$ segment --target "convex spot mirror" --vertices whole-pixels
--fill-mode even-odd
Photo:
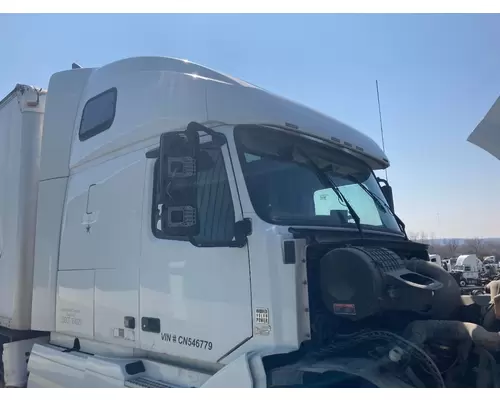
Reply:
[[[377,180],[380,186],[382,192],[392,212],[394,212],[394,203],[392,187],[388,184],[387,180],[381,178],[377,178]],[[385,186],[380,185],[382,182]]]

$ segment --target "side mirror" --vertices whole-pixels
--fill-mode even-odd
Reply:
[[[384,186],[380,186],[382,192],[392,212],[394,212],[394,204],[393,193],[392,188],[385,179],[379,178],[377,178],[377,181],[384,184]]]
[[[199,234],[199,222],[197,204],[197,185],[198,159],[200,143],[198,130],[189,126],[185,132],[169,132],[162,134],[160,139],[159,158],[159,179],[160,200],[162,205],[161,214],[161,229],[167,236],[180,236],[191,237]]]

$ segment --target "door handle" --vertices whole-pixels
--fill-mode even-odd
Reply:
[[[90,194],[92,187],[96,186],[96,184],[91,184],[88,189],[87,196],[86,210],[86,214],[92,214],[92,211],[89,210],[90,196]]]
[[[87,233],[90,233],[91,227],[91,225],[97,222],[98,212],[94,212],[91,208],[90,204],[90,200],[91,190],[97,184],[91,184],[88,189],[87,194],[86,208],[85,213],[82,218],[82,225],[84,225]]]

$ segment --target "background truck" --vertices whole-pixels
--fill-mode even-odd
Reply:
[[[388,157],[372,139],[341,122],[232,77],[186,61],[159,57],[140,57],[121,60],[99,68],[77,68],[52,75],[47,91],[19,84],[0,104],[1,171],[0,214],[0,322],[3,341],[3,377],[6,386],[50,387],[346,387],[498,386],[494,358],[500,342],[495,325],[494,311],[470,296],[465,300],[451,274],[430,261],[426,245],[409,241],[402,220],[395,214],[391,186],[374,174],[389,167]]]
[[[478,257],[474,254],[467,254],[465,255],[460,255],[457,259],[456,263],[452,270],[452,273],[462,287],[469,285],[479,285],[479,279],[482,268],[482,263]]]
[[[437,254],[430,254],[429,256],[429,260],[437,265],[442,266],[442,263],[441,256]]]

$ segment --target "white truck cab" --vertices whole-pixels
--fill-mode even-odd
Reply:
[[[478,257],[474,254],[467,254],[461,255],[457,258],[457,261],[454,267],[454,271],[460,271],[461,275],[463,279],[459,281],[462,287],[467,284],[473,285],[477,285],[479,282],[479,277],[482,267],[482,263]]]
[[[438,265],[438,266],[442,266],[442,260],[440,255],[436,254],[430,254],[429,257],[430,262],[432,262]]]
[[[305,382],[296,373],[315,376],[323,369],[335,371],[357,385],[408,387],[407,382],[361,355],[329,359],[328,365],[311,355],[331,345],[339,333],[360,332],[373,325],[391,332],[402,332],[403,313],[445,318],[457,308],[453,278],[430,262],[426,246],[407,240],[402,221],[395,215],[391,187],[373,173],[390,166],[386,155],[371,138],[336,120],[269,93],[250,84],[186,61],[159,57],[141,57],[122,60],[96,69],[79,68],[54,74],[48,86],[36,179],[28,188],[37,200],[31,218],[34,247],[33,258],[22,269],[33,276],[30,318],[24,329],[45,334],[46,340],[34,344],[28,361],[29,387],[239,387],[294,386]]]

